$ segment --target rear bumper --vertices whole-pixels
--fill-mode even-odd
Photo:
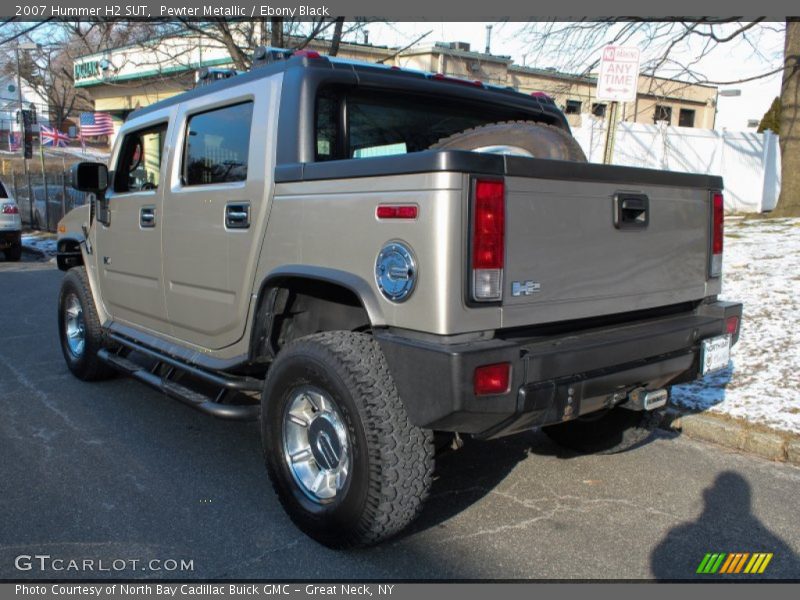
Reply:
[[[0,250],[20,245],[21,243],[21,231],[18,230],[14,231],[6,231],[0,230]]]
[[[425,428],[495,437],[534,427],[560,422],[622,402],[633,388],[644,386],[652,389],[696,379],[699,375],[699,350],[701,340],[726,333],[726,319],[731,316],[741,317],[742,304],[714,301],[688,313],[556,335],[499,336],[494,339],[447,344],[390,330],[375,331],[412,423]],[[505,362],[512,364],[510,393],[477,397],[473,394],[473,373],[477,366]]]

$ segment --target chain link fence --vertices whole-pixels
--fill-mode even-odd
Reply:
[[[69,173],[65,170],[54,172],[37,173],[29,172],[27,177],[16,170],[13,170],[2,176],[3,182],[8,191],[12,194],[18,206],[24,228],[50,232],[55,232],[58,224],[65,214],[74,208],[86,203],[86,194],[73,189],[69,184]]]

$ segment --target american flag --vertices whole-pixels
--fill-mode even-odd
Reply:
[[[111,116],[107,113],[98,112],[96,113],[85,112],[80,114],[80,129],[81,137],[90,137],[107,135],[111,135],[115,132]]]
[[[42,145],[50,145],[54,147],[66,147],[69,142],[69,138],[67,134],[61,132],[54,128],[51,128],[40,124],[40,137]]]
[[[20,148],[20,142],[21,136],[19,132],[9,132],[8,137],[9,151],[14,152],[18,151]]]

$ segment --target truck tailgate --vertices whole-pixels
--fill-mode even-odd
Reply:
[[[711,210],[709,188],[628,183],[621,168],[618,181],[548,179],[514,176],[506,177],[506,280],[503,305],[504,327],[566,320],[659,307],[701,299],[708,295],[708,270]],[[617,204],[624,201],[627,208],[620,224]]]

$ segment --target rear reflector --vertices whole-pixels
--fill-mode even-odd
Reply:
[[[738,316],[732,316],[727,318],[726,323],[726,332],[731,335],[735,336],[738,332],[740,320]]]
[[[504,182],[494,180],[477,180],[475,186],[475,192],[472,239],[473,298],[478,301],[496,301],[502,298],[502,279],[504,264],[505,226],[505,205]]]
[[[714,192],[712,198],[713,209],[712,224],[712,252],[709,273],[711,277],[717,277],[721,275],[722,271],[723,240],[724,234],[724,199],[721,192]]]
[[[418,207],[415,205],[379,205],[376,210],[376,217],[379,219],[416,219],[418,215]]]
[[[508,392],[510,388],[511,370],[511,363],[499,363],[497,364],[487,365],[476,368],[474,374],[474,392],[476,396],[504,394]]]

